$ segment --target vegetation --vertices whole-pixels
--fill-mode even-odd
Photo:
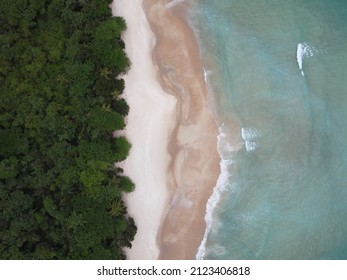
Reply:
[[[121,195],[133,190],[134,186],[130,179],[122,175],[122,170],[114,167],[114,162],[124,160],[131,146],[124,137],[114,138],[113,131],[123,129],[125,125],[124,118],[130,108],[120,96],[124,88],[124,81],[116,77],[127,72],[130,63],[124,51],[124,44],[119,37],[127,26],[122,18],[112,16],[109,6],[111,0],[1,0],[0,7],[0,178],[0,259],[125,259],[123,248],[130,247],[136,231],[133,219],[129,217]]]

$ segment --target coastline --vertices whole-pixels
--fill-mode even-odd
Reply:
[[[211,195],[220,173],[220,159],[217,149],[217,140],[218,130],[208,103],[208,98],[203,66],[200,56],[199,47],[193,32],[185,20],[184,9],[185,2],[169,8],[164,7],[170,2],[165,0],[144,0],[144,7],[149,23],[156,37],[156,44],[153,50],[153,59],[158,68],[158,79],[164,90],[178,99],[177,113],[178,117],[177,125],[171,138],[169,151],[172,156],[170,179],[168,183],[170,188],[175,190],[158,236],[158,242],[160,249],[159,259],[194,259],[205,232],[206,225],[204,220],[207,201]]]
[[[125,133],[133,146],[129,156],[124,165],[125,172],[134,182],[136,186],[135,192],[126,198],[130,216],[134,217],[138,230],[132,249],[126,251],[128,259],[194,259],[207,227],[204,220],[207,201],[211,195],[220,173],[220,159],[217,149],[217,140],[218,130],[209,106],[203,66],[200,57],[199,48],[193,32],[185,20],[185,2],[169,8],[165,7],[167,0],[151,0],[137,1],[116,0],[112,5],[117,7],[117,14],[123,16],[128,24],[128,28],[123,37],[126,44],[126,51],[132,63],[132,68],[124,78],[126,83],[125,94],[130,107],[127,127]],[[145,11],[147,23],[142,19]],[[151,175],[152,180],[148,180],[147,175]],[[144,89],[149,90],[145,95]]]

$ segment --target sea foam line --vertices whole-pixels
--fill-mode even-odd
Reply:
[[[225,146],[226,142],[225,137],[226,139],[227,134],[223,132],[223,128],[224,124],[219,127],[219,135],[217,136],[218,142],[217,140],[218,151],[221,157],[220,168],[221,166],[221,173],[213,190],[212,194],[208,200],[206,206],[205,220],[206,224],[206,228],[203,239],[198,249],[196,256],[196,260],[201,260],[205,257],[206,251],[206,244],[208,235],[211,229],[212,229],[214,212],[220,200],[223,193],[226,189],[227,184],[230,176],[228,169],[229,166],[234,163],[233,160],[227,159],[223,159],[222,149],[225,150],[230,151],[230,145]]]
[[[217,181],[217,183],[213,190],[213,192],[211,196],[208,200],[206,207],[206,212],[205,216],[206,228],[203,239],[199,247],[196,255],[196,259],[201,261],[204,257],[206,253],[206,243],[208,235],[212,227],[213,221],[213,217],[214,211],[219,202],[221,198],[222,193],[225,191],[226,185],[228,181],[228,172],[227,168],[229,164],[230,164],[228,160],[221,160],[220,164],[221,168],[221,173]]]
[[[206,85],[207,83],[207,73],[204,67],[203,66],[204,75],[204,79]]]
[[[315,48],[310,46],[306,43],[298,43],[297,46],[297,52],[296,54],[298,66],[302,76],[304,76],[303,67],[303,58],[312,57],[315,53],[319,52]]]
[[[303,44],[299,43],[297,46],[297,60],[298,66],[301,71],[302,76],[304,76],[304,71],[303,73],[302,67],[303,51]]]

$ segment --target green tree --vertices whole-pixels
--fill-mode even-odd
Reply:
[[[115,152],[116,162],[122,161],[125,160],[128,155],[131,148],[131,145],[124,136],[123,136],[113,139],[112,143],[113,147],[113,151]]]
[[[126,25],[124,19],[119,17],[115,17],[100,23],[96,28],[93,34],[93,38],[92,49],[95,56],[102,66],[117,70],[116,74],[126,73],[129,68],[130,62],[122,48],[114,48],[119,44],[121,32],[126,29]]]
[[[87,1],[83,0],[2,0],[0,4],[0,212],[0,259],[124,259],[123,247],[130,247],[136,231],[135,223],[127,214],[127,210],[122,198],[123,194],[134,188],[130,180],[120,176],[114,165],[115,161],[124,160],[131,146],[124,137],[114,139],[113,132],[125,128],[124,117],[129,109],[124,99],[119,98],[124,89],[124,80],[117,78],[120,73],[125,73],[130,63],[124,51],[124,45],[120,36],[125,27],[124,19],[111,17],[110,0]]]

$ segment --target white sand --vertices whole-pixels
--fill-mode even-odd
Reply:
[[[142,0],[115,0],[112,4],[113,14],[124,17],[128,27],[123,36],[126,46],[126,51],[132,63],[129,73],[123,77],[125,81],[125,97],[130,107],[125,134],[132,145],[130,153],[124,164],[124,172],[132,179],[136,186],[136,191],[126,197],[129,215],[133,217],[138,228],[132,249],[126,250],[128,259],[157,259],[159,254],[156,240],[157,232],[163,218],[163,214],[169,198],[169,191],[167,187],[167,171],[170,158],[168,151],[168,139],[176,122],[176,98],[164,92],[156,78],[156,70],[153,64],[151,54],[155,39],[142,8]]]

